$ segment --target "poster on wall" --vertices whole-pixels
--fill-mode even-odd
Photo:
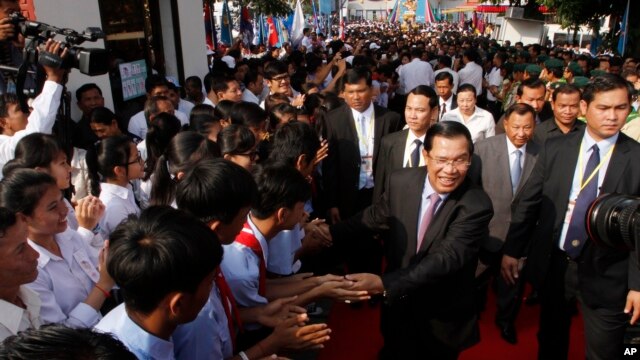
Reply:
[[[131,62],[119,64],[119,68],[122,86],[123,101],[126,101],[146,94],[145,85],[145,80],[147,76],[147,69],[145,60],[139,60]]]

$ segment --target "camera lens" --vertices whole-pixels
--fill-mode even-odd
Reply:
[[[610,247],[628,251],[636,248],[636,242],[639,236],[638,232],[640,223],[640,198],[632,196],[616,194],[603,194],[593,202],[587,214],[586,223],[587,231],[590,237],[597,245]]]

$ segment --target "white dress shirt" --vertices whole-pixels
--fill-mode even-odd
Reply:
[[[488,83],[488,87],[495,86],[499,88],[502,84],[503,78],[500,73],[500,69],[495,67],[493,67],[490,73],[488,73],[485,77]],[[492,102],[497,100],[495,96],[487,89],[487,100]]]
[[[209,105],[215,108],[217,106],[206,96],[205,96],[202,103],[203,104]]]
[[[583,174],[587,165],[589,159],[593,151],[592,150],[593,145],[597,143],[599,150],[600,159],[602,166],[599,168],[597,178],[597,195],[599,195],[612,155],[607,156],[609,152],[614,146],[617,141],[619,133],[598,142],[590,136],[589,132],[585,130],[580,149],[582,152],[582,161],[576,164],[573,176],[572,185],[568,201],[571,203],[576,201],[581,188],[580,180],[585,181],[592,174]],[[560,249],[564,251],[564,244],[566,235],[568,231],[573,206],[568,206],[558,245]]]
[[[144,140],[146,136],[148,129],[147,122],[144,113],[144,111],[140,111],[131,117],[129,123],[128,127],[128,131]],[[180,121],[181,125],[189,125],[189,120],[186,114],[178,110],[174,110],[174,115]]]
[[[181,112],[187,116],[187,117],[190,115],[191,111],[195,105],[191,102],[187,100],[181,98],[177,110]]]
[[[103,217],[100,221],[99,225],[101,234],[104,239],[108,239],[112,231],[125,219],[131,214],[140,214],[140,209],[136,203],[133,191],[129,184],[126,188],[118,185],[106,183],[100,183],[101,188],[100,199],[105,206],[105,211]]]
[[[223,259],[220,266],[228,284],[232,291],[237,303],[241,307],[253,307],[267,304],[268,300],[264,297],[258,294],[260,277],[259,273],[260,265],[260,260],[253,250],[246,246],[236,241],[228,245],[223,245],[224,251]],[[255,226],[248,215],[247,221],[262,249],[265,264],[268,264],[269,254],[269,249],[267,241]]]
[[[467,127],[471,134],[473,142],[474,144],[478,141],[495,135],[495,122],[491,113],[476,106],[474,112],[466,122],[460,113],[460,109],[459,107],[453,110],[449,111],[443,116],[441,121],[456,121],[462,123]]]
[[[121,341],[138,359],[145,360],[170,360],[174,359],[174,347],[172,342],[159,338],[143,329],[130,319],[123,303],[112,310],[95,326],[95,330],[100,332],[113,334],[115,338]]]
[[[18,292],[18,297],[24,304],[26,308],[22,308],[4,300],[0,299],[0,342],[9,336],[16,335],[20,332],[30,329],[37,329],[41,326],[40,315],[40,311],[41,303],[40,298],[36,292],[30,289],[25,285],[21,285]]]
[[[418,234],[422,220],[431,202],[429,198],[433,193],[436,193],[429,181],[429,177],[427,176],[424,183],[419,214],[416,232]],[[441,200],[434,212],[434,216],[442,206],[445,201],[448,197],[449,194],[438,194]]]
[[[300,268],[300,264],[295,267],[295,253],[302,245],[302,240],[306,234],[298,222],[292,230],[284,230],[280,232],[268,242],[269,254],[267,265],[267,270],[272,273],[285,276],[293,274]]]
[[[521,170],[522,168],[523,170],[525,161],[526,149],[527,144],[523,145],[522,147],[518,148],[512,143],[508,137],[505,137],[507,145],[507,148],[509,156],[509,166],[510,166],[514,163],[516,158],[516,154],[515,151],[520,149],[521,153],[520,164]]]
[[[470,61],[458,72],[460,85],[466,84],[470,84],[474,86],[476,90],[476,95],[479,96],[482,94],[482,90],[483,70],[481,66],[474,62]]]
[[[56,82],[50,81],[45,81],[42,91],[34,100],[32,104],[32,110],[28,117],[28,122],[25,129],[18,131],[12,136],[0,135],[0,170],[10,160],[15,157],[15,149],[18,142],[25,136],[34,133],[40,133],[51,134],[60,102],[62,90],[62,86]],[[0,179],[2,178],[2,174],[0,174]]]
[[[433,86],[434,82],[434,73],[430,64],[415,57],[412,61],[406,64],[399,69],[399,79],[400,85],[403,89],[405,95],[419,85]]]
[[[40,315],[43,324],[54,323],[61,323],[70,327],[82,328],[94,326],[101,317],[100,313],[84,302],[99,279],[99,273],[97,267],[97,259],[81,237],[73,230],[68,228],[65,232],[55,235],[55,240],[59,247],[62,257],[53,254],[43,247],[28,239],[28,243],[39,253],[38,264],[38,278],[27,286],[39,294],[41,301],[41,308]]]
[[[447,67],[448,68],[443,68],[438,70],[434,72],[434,79],[437,75],[442,72],[447,72],[451,74],[453,78],[453,86],[452,90],[453,94],[457,94],[457,90],[459,83],[459,77],[458,73],[452,70],[451,68]],[[434,81],[434,85],[435,83],[435,79]]]
[[[445,101],[442,97],[438,97],[439,101],[438,116],[438,121],[442,121],[443,114],[442,113],[442,105],[445,104],[446,106],[446,110],[445,114],[453,109],[453,95],[452,95]]]
[[[245,89],[243,92],[242,97],[242,101],[254,103],[259,105],[260,104],[260,100],[259,99],[253,92],[248,89]]]
[[[419,166],[425,166],[424,156],[422,156],[422,150],[424,147],[424,142],[426,134],[424,134],[420,137],[417,137],[413,132],[409,129],[407,139],[405,145],[403,160],[403,167],[407,167],[410,162],[411,156],[416,146],[414,140],[419,139],[422,143],[419,150]]]
[[[354,109],[351,109],[357,134],[360,153],[363,163],[360,167],[359,184],[359,189],[367,188],[373,188],[374,184],[372,169],[367,170],[364,164],[365,159],[370,159],[371,168],[373,163],[374,146],[375,124],[375,117],[373,101],[366,110],[361,113]],[[360,121],[361,116],[364,116],[366,124],[365,128],[361,130]]]

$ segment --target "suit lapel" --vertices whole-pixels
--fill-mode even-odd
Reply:
[[[457,202],[454,195],[460,187],[466,186],[462,184],[454,193],[450,194],[434,215],[428,227],[422,242],[420,249],[418,249],[418,252],[424,251],[430,247],[437,236],[442,229],[442,226],[438,226],[439,219],[447,219],[454,208]],[[416,227],[418,226],[416,223]]]
[[[346,118],[349,120],[347,126],[349,132],[355,144],[359,144],[359,140],[357,130],[355,124],[355,120],[353,116],[353,113],[351,109],[348,105],[344,105],[344,110],[346,113]]]
[[[406,229],[407,233],[407,252],[412,256],[415,254],[417,245],[417,235],[420,215],[420,211],[423,189],[425,182],[427,171],[421,171],[421,175],[417,177],[416,181],[412,181],[407,185],[407,189],[402,192],[406,194],[416,194],[411,196],[406,196],[406,207],[405,205],[406,214],[411,214],[407,222],[408,228]],[[424,247],[424,240],[422,245]]]
[[[527,144],[524,165],[521,176],[520,182],[516,190],[516,195],[520,192],[523,186],[526,182],[532,171],[534,167],[536,159],[536,155],[538,154],[539,148],[537,144],[531,141]]]
[[[386,122],[387,122],[383,112],[381,109],[374,105],[374,137],[373,162],[375,165],[377,158],[380,144],[382,136],[384,130],[387,126]]]
[[[600,193],[611,192],[616,191],[617,186],[621,178],[620,174],[623,174],[626,167],[629,161],[629,157],[627,154],[629,150],[628,145],[628,139],[621,133],[620,133],[610,160]]]
[[[573,182],[573,177],[577,164],[580,148],[580,144],[583,138],[584,132],[579,132],[581,133],[566,140],[566,145],[563,144],[559,147],[557,161],[550,164],[548,163],[544,166],[554,167],[558,167],[562,169],[567,169],[568,173],[561,171],[558,173],[562,178],[550,179],[548,186],[558,186],[558,198],[553,201],[559,204],[564,204],[557,210],[564,214],[566,212],[568,200],[570,195],[571,189]]]
[[[407,139],[409,132],[409,130],[402,130],[403,136],[398,136],[396,141],[393,145],[391,157],[391,162],[392,166],[399,164],[399,168],[404,168],[406,164],[404,162],[404,155],[405,147]]]
[[[493,141],[493,151],[495,155],[495,159],[496,161],[495,165],[489,164],[485,166],[495,166],[500,176],[499,178],[504,180],[503,181],[502,185],[511,187],[511,177],[509,156],[508,152],[506,136],[504,134],[496,135],[496,141]]]

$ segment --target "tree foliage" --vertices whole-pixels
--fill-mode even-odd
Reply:
[[[278,16],[285,16],[291,13],[293,10],[291,6],[288,1],[282,0],[242,0],[241,3],[243,6],[247,5],[254,11],[259,14]]]

